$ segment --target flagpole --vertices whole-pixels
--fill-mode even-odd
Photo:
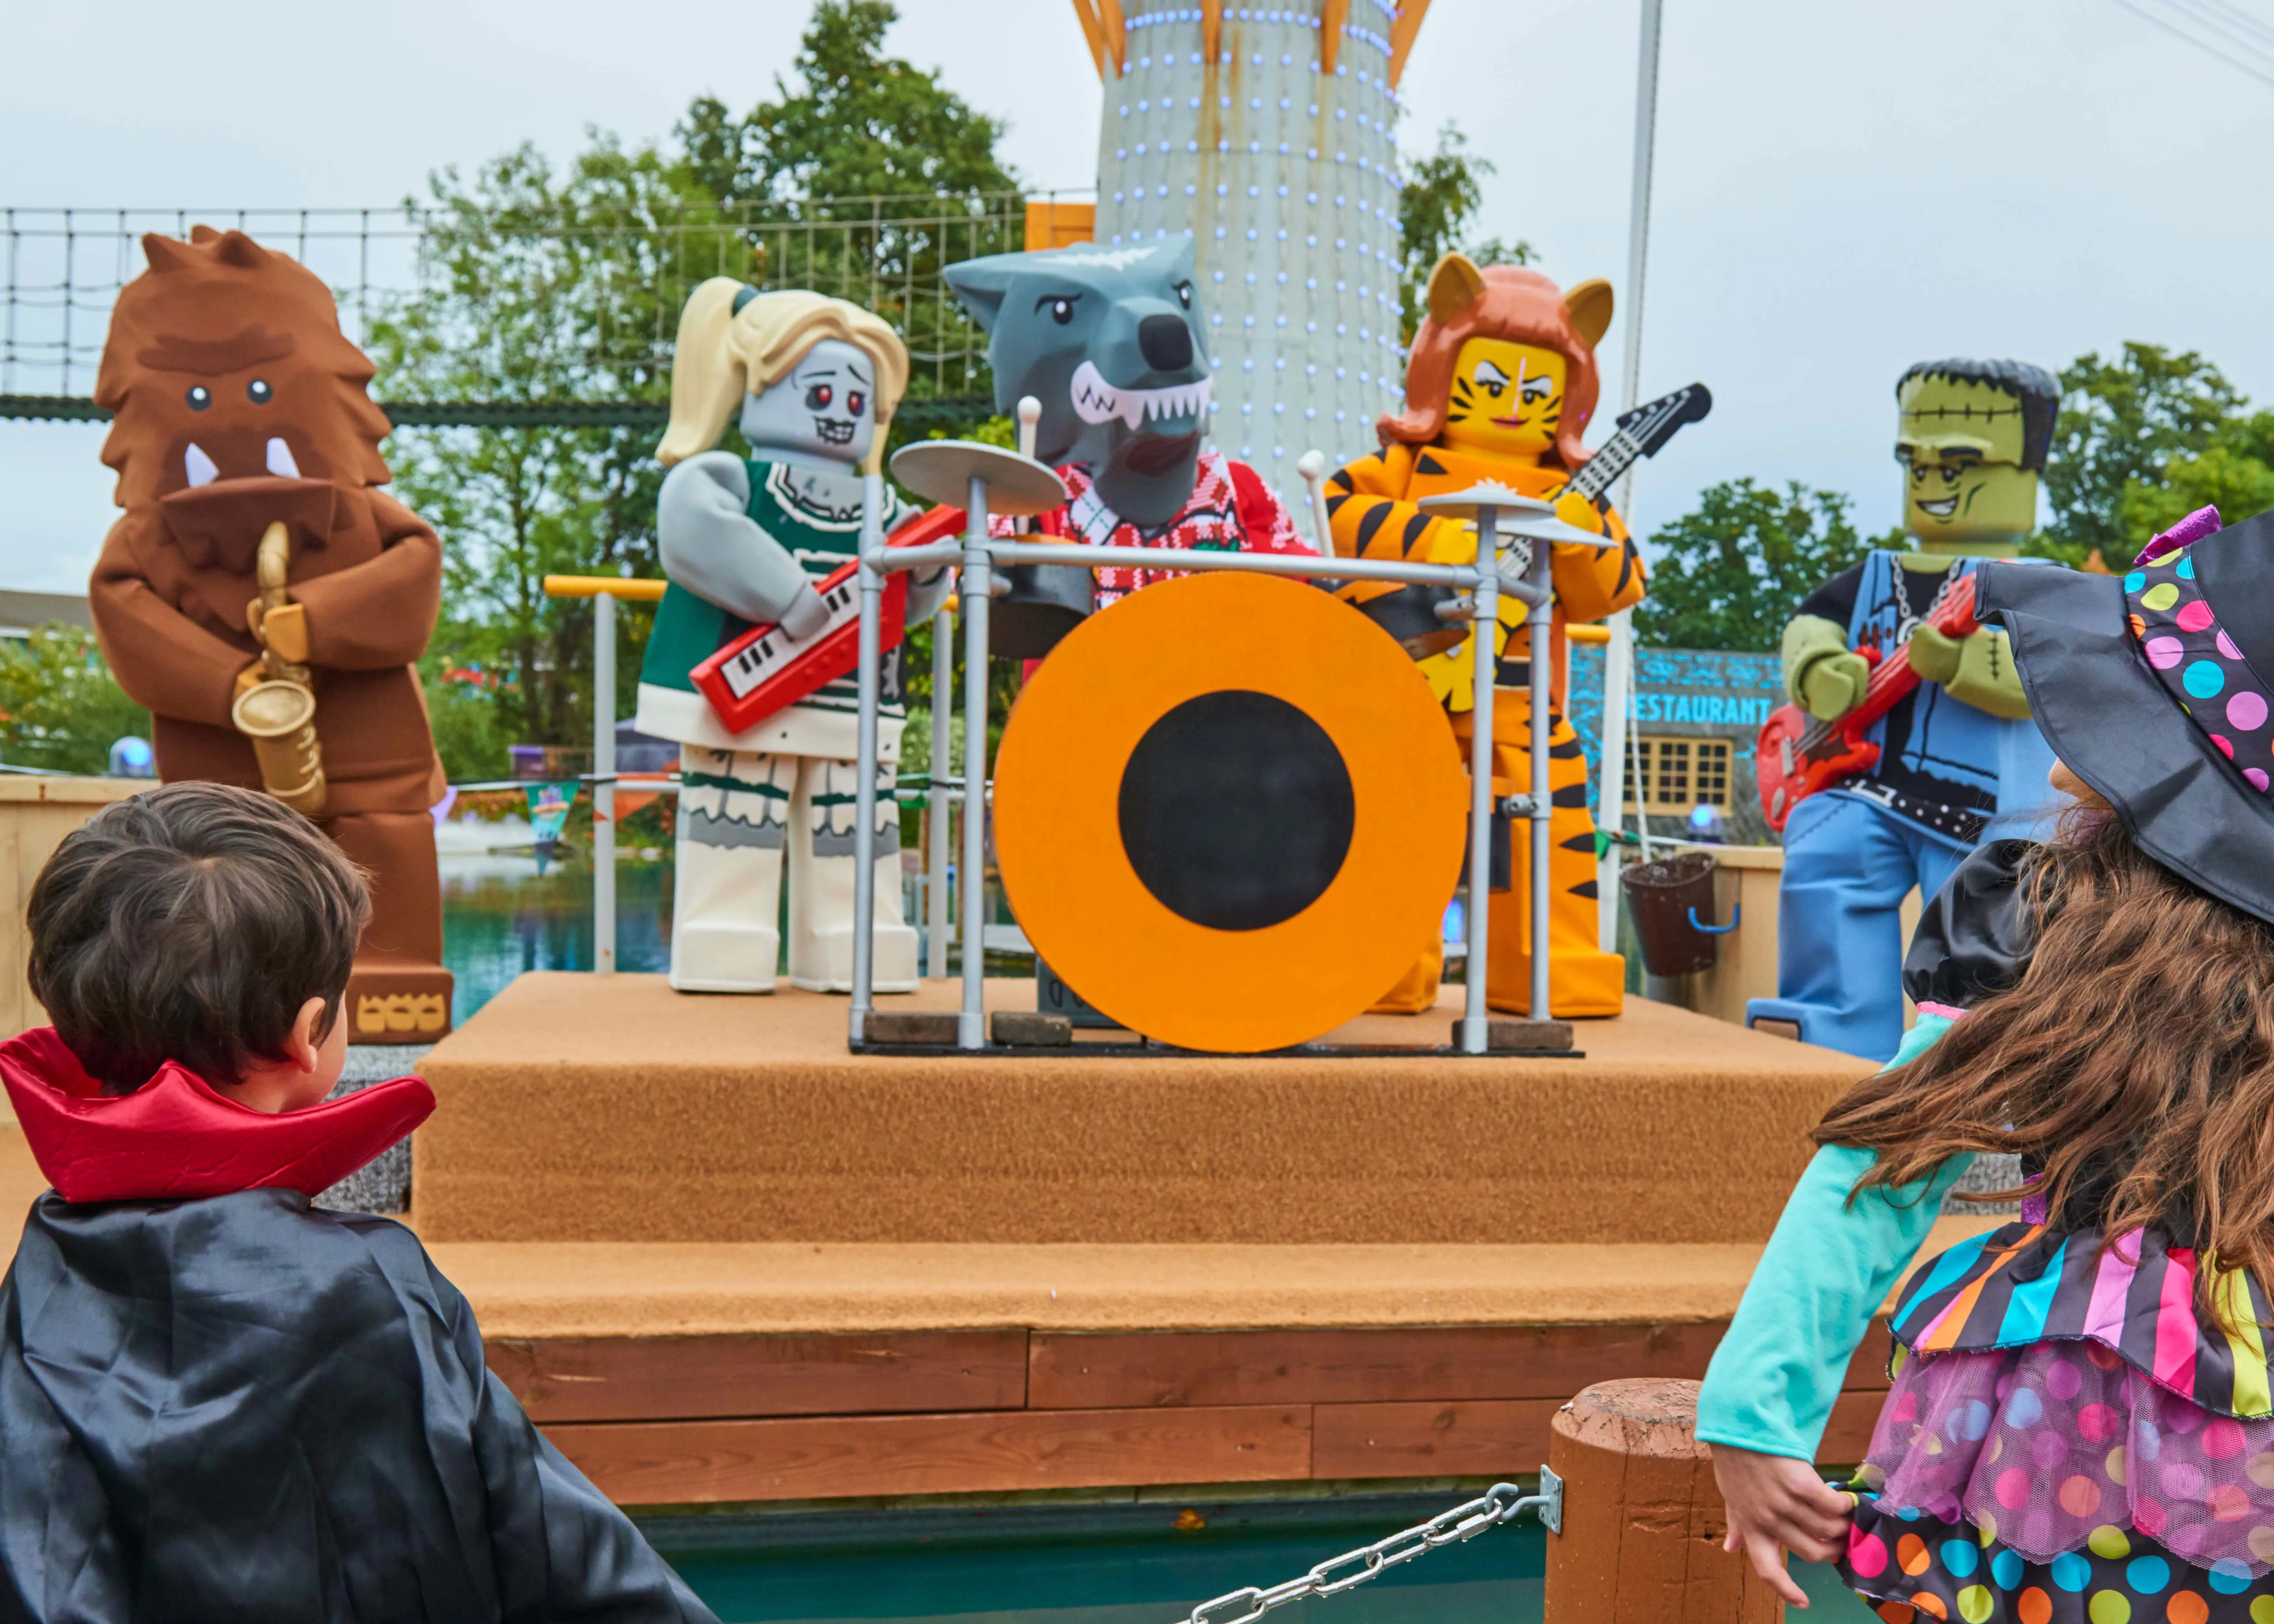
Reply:
[[[1628,267],[1623,299],[1624,320],[1621,414],[1633,410],[1639,402],[1640,356],[1663,0],[1641,0]],[[1609,618],[1611,640],[1606,650],[1598,824],[1615,831],[1623,830],[1630,695],[1635,673],[1631,610],[1623,610]],[[1617,950],[1621,855],[1613,843],[1600,855],[1598,880],[1600,947],[1607,952]],[[1633,467],[1619,481],[1616,506],[1630,533],[1634,533]],[[1645,786],[1635,786],[1638,826],[1646,829]]]

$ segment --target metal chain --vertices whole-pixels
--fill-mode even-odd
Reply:
[[[1894,564],[1893,583],[1898,607],[1898,621],[1893,642],[1898,644],[1905,642],[1922,621],[1934,613],[1944,603],[1960,578],[1964,561],[1955,559],[1939,583],[1937,590],[1924,613],[1915,613],[1911,608],[1905,570],[1899,561]]]
[[[1463,1543],[1529,1510],[1538,1511],[1542,1523],[1553,1531],[1561,1531],[1562,1485],[1556,1474],[1542,1467],[1540,1492],[1527,1497],[1514,1484],[1498,1484],[1477,1499],[1451,1508],[1412,1528],[1320,1563],[1303,1575],[1265,1590],[1249,1585],[1194,1607],[1186,1624],[1252,1624],[1272,1610],[1310,1596],[1332,1596],[1367,1583],[1387,1571],[1444,1545]],[[1218,1611],[1237,1606],[1246,1609],[1235,1616],[1218,1617]]]

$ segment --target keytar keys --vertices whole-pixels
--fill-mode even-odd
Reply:
[[[693,667],[689,677],[727,728],[740,733],[854,670],[858,663],[859,566],[857,559],[842,566],[816,584],[827,614],[821,628],[802,638],[792,637],[776,625],[756,626]],[[897,571],[885,575],[880,613],[881,652],[889,652],[902,641],[909,575]],[[904,526],[886,541],[889,547],[919,546],[958,533],[963,519],[960,510],[935,510]]]

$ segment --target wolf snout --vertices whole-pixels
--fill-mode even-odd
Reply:
[[[1181,318],[1162,312],[1145,316],[1139,325],[1138,338],[1140,350],[1149,367],[1159,372],[1175,372],[1189,367],[1194,353],[1190,331]]]

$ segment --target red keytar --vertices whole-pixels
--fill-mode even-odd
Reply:
[[[1880,759],[1880,747],[1864,737],[1872,726],[1923,680],[1908,662],[1908,639],[1883,658],[1869,648],[1856,650],[1875,665],[1861,703],[1834,722],[1817,721],[1797,704],[1787,704],[1773,711],[1758,735],[1755,760],[1763,812],[1772,828],[1781,832],[1794,808],[1803,800],[1848,778],[1870,770]],[[1978,628],[1975,614],[1975,576],[1969,573],[1954,583],[1922,622],[1954,640]]]
[[[821,628],[803,638],[791,638],[775,624],[756,626],[695,666],[689,676],[728,731],[740,733],[853,671],[858,664],[858,562],[847,561],[816,585],[828,615]],[[963,527],[962,510],[940,508],[910,521],[887,538],[885,545],[897,548],[926,545],[958,534]],[[896,648],[903,638],[908,580],[905,571],[887,575],[880,606],[880,654]]]

